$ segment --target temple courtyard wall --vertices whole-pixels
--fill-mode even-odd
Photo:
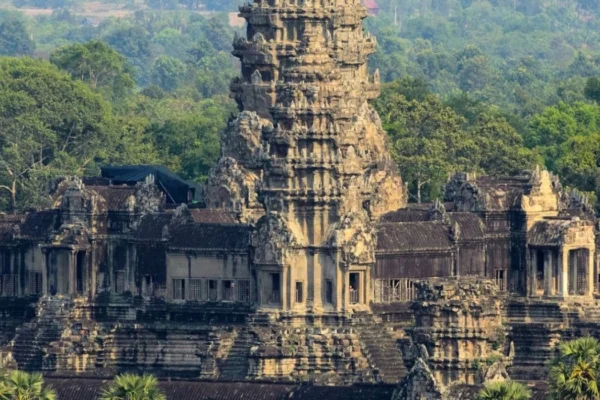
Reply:
[[[332,314],[318,317],[288,313],[260,313],[250,308],[237,305],[178,304],[112,296],[100,297],[95,301],[59,296],[3,301],[0,306],[0,362],[3,367],[43,372],[48,377],[109,378],[120,372],[150,372],[165,380],[263,382],[327,386],[378,385],[402,385],[414,370],[426,365],[433,380],[444,390],[462,385],[476,387],[499,374],[504,377],[529,382],[544,381],[547,361],[552,357],[559,342],[588,335],[600,339],[600,306],[596,302],[558,301],[509,296],[497,290],[493,282],[476,278],[436,279],[418,282],[416,301],[376,307],[373,313],[359,312],[352,315]]]

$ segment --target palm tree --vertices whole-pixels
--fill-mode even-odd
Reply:
[[[165,396],[160,390],[158,386],[158,380],[154,376],[145,374],[141,376],[133,374],[123,374],[116,377],[110,387],[104,391],[101,397],[101,400],[166,400]]]
[[[0,378],[0,400],[55,400],[57,399],[55,391],[49,388],[44,388],[44,380],[42,374],[36,373],[29,373],[21,371],[12,371]]]
[[[2,380],[0,380],[0,400],[12,400],[12,396],[14,392],[13,388],[11,387]]]
[[[560,400],[596,400],[600,398],[600,394],[598,382],[600,363],[600,344],[596,339],[589,337],[585,337],[561,344],[558,348],[559,353],[552,361],[550,365],[549,378],[549,394],[551,399]]]
[[[495,382],[487,383],[479,393],[477,399],[480,400],[528,400],[531,396],[531,391],[522,384],[512,381],[506,381],[504,382]]]

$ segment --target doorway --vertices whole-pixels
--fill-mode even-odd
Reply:
[[[350,300],[350,304],[356,304],[360,303],[360,273],[350,273],[349,276],[349,284]]]
[[[78,294],[83,294],[86,290],[86,277],[85,264],[86,256],[84,251],[78,251],[76,259],[76,290]]]

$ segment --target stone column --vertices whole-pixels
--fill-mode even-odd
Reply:
[[[97,287],[97,275],[98,271],[96,267],[96,259],[95,255],[96,251],[96,246],[94,241],[91,241],[90,251],[88,268],[89,272],[88,280],[90,285],[88,289],[89,294],[93,299],[96,295]]]
[[[288,290],[291,288],[291,274],[288,266],[283,266],[282,271],[280,275],[280,290],[281,310],[289,310],[292,303],[291,302],[289,297],[292,290]]]
[[[561,278],[560,280],[561,294],[563,298],[569,297],[568,287],[569,277],[569,250],[566,248],[561,248],[559,255],[560,264],[558,269]]]
[[[68,274],[69,280],[68,294],[74,295],[77,291],[76,282],[76,275],[77,269],[76,265],[77,261],[77,253],[74,249],[69,251]]]
[[[47,260],[48,256],[48,252],[46,248],[41,248],[41,252],[42,256],[41,259],[42,263],[42,293],[40,294],[44,295],[48,294],[49,290],[48,289],[48,270],[47,266],[48,262]]]
[[[575,251],[569,257],[569,261],[573,260],[572,261],[572,268],[570,264],[568,267],[569,274],[569,278],[572,283],[573,294],[576,296],[579,294],[578,287],[577,288],[579,265],[579,255],[577,250],[573,250]]]
[[[256,277],[256,281],[255,292],[256,296],[255,301],[257,308],[261,308],[265,304],[264,297],[264,289],[263,284],[264,278],[263,280],[264,271],[260,270],[257,270]]]
[[[533,297],[537,295],[537,269],[536,271],[537,263],[537,249],[533,248],[530,251],[529,264],[527,269],[529,277],[528,281],[528,291],[529,296]]]
[[[588,248],[588,260],[587,258],[588,266],[588,295],[589,297],[593,297],[594,293],[594,284],[595,280],[594,271],[594,266],[595,252],[593,247]]]
[[[373,284],[372,275],[372,267],[368,267],[365,272],[365,304],[369,306],[370,306],[371,303],[373,299],[373,293],[372,282]]]
[[[554,295],[553,281],[552,258],[550,250],[545,250],[544,253],[544,296],[550,296]]]

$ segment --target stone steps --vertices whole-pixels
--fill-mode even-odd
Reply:
[[[385,383],[396,383],[402,380],[406,376],[407,372],[400,349],[398,347],[396,339],[387,331],[383,325],[378,323],[374,318],[371,322],[362,326],[357,329],[358,335],[363,346],[363,350],[375,370],[376,375],[378,375],[379,379]]]
[[[250,349],[253,344],[253,336],[245,328],[241,328],[238,332],[228,353],[226,358],[220,363],[219,368],[220,372],[219,379],[224,380],[237,381],[246,379],[249,368],[249,357]]]
[[[14,343],[14,351],[15,359],[20,369],[27,371],[39,371],[43,369],[53,369],[54,359],[45,359],[50,344],[60,340],[66,320],[70,317],[73,304],[69,299],[46,298],[42,298],[37,305],[36,317],[33,321],[23,325],[17,330]]]

